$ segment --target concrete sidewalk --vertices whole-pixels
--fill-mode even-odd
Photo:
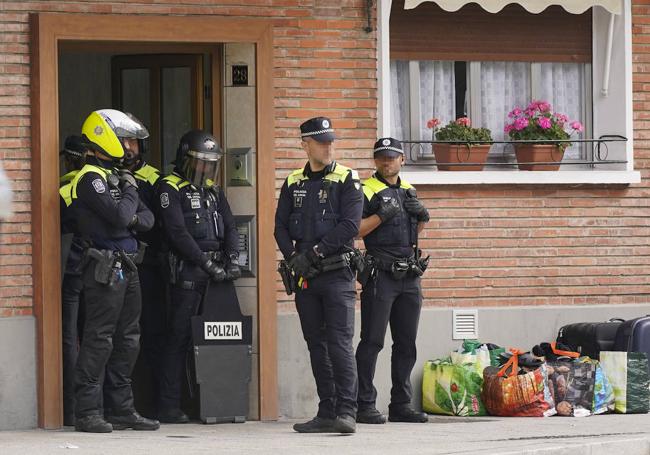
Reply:
[[[340,455],[357,454],[554,454],[589,455],[610,454],[631,455],[650,454],[650,415],[603,415],[584,418],[501,418],[485,417],[473,418],[431,417],[429,424],[414,424],[358,425],[356,435],[305,435],[294,433],[291,428],[293,420],[267,423],[253,422],[242,424],[202,425],[164,425],[158,432],[136,432],[128,430],[102,435],[78,433],[70,430],[52,431],[37,430],[0,432],[0,455],[100,454],[115,455],[139,454],[148,455],[179,454],[307,454],[336,453]]]

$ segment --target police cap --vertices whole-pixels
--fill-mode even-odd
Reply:
[[[309,136],[319,142],[327,143],[335,141],[335,136],[333,126],[331,120],[325,117],[316,117],[306,121],[300,125],[301,137],[303,140]]]
[[[387,137],[378,139],[374,146],[374,157],[378,157],[383,156],[394,158],[405,155],[403,149],[401,142],[391,137]]]

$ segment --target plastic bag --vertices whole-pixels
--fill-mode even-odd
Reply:
[[[583,357],[578,361],[594,364],[595,368],[594,394],[592,412],[595,415],[600,414],[614,410],[615,402],[614,390],[607,377],[599,361],[587,357]]]
[[[423,411],[435,414],[462,416],[479,416],[486,415],[486,411],[480,397],[481,393],[481,387],[483,380],[472,365],[457,365],[447,359],[426,362],[424,367],[422,396],[423,400]]]
[[[549,390],[546,366],[543,365],[530,371],[520,371],[518,364],[518,356],[523,353],[517,350],[510,350],[513,354],[502,368],[492,367],[486,368],[483,374],[484,378],[483,389],[481,396],[489,415],[502,416],[538,417],[554,415],[556,411]]]
[[[596,377],[596,365],[592,363],[558,359],[547,363],[548,384],[555,406],[558,415],[565,416],[582,417],[591,415],[594,404],[594,389]]]
[[[650,379],[648,371],[648,359],[646,353],[632,352],[600,351],[600,362],[606,376],[614,389],[615,405],[614,411],[618,413],[647,413],[650,408]]]

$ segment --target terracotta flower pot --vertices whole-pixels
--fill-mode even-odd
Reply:
[[[519,170],[542,171],[558,171],[563,157],[565,149],[553,144],[515,144],[515,153],[518,163],[551,162],[558,162],[558,164],[518,164]]]
[[[478,171],[482,170],[490,148],[490,144],[480,145],[471,145],[471,146],[456,144],[435,144],[433,151],[436,159],[436,163],[475,163],[471,165],[437,164],[438,170],[445,171]]]

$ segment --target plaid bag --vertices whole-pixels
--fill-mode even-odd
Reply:
[[[596,378],[596,365],[592,363],[583,363],[572,360],[556,360],[547,362],[547,368],[549,387],[555,403],[557,414],[563,416],[583,417],[592,414],[594,399],[594,390]]]

